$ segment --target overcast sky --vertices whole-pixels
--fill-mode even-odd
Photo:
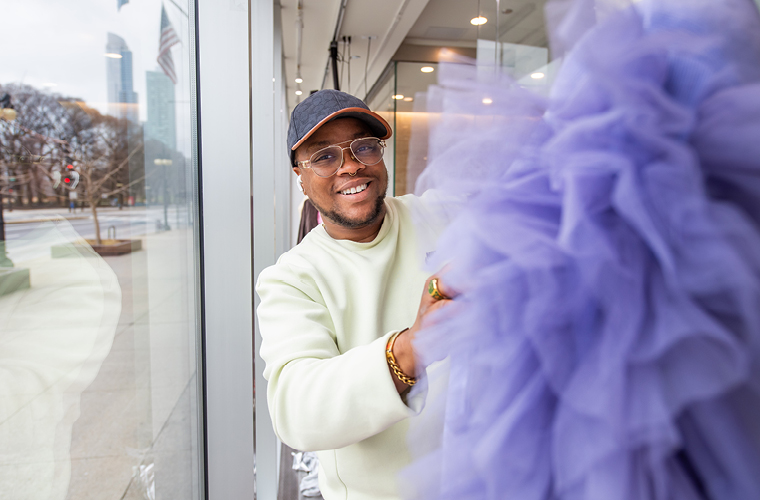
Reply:
[[[117,0],[2,0],[3,27],[0,31],[0,45],[2,52],[0,67],[0,83],[24,83],[69,97],[78,97],[102,112],[107,112],[106,61],[105,53],[108,31],[124,38],[133,55],[133,89],[138,93],[141,121],[146,121],[146,71],[160,70],[157,61],[162,0],[131,0],[117,11]],[[189,121],[188,34],[187,19],[172,2],[166,0],[165,5],[170,21],[181,41],[172,50],[178,82],[175,88],[177,104],[177,148],[189,155]],[[175,0],[186,13],[187,0]]]

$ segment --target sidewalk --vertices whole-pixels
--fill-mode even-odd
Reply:
[[[0,378],[0,450],[15,450],[15,455],[0,457],[0,490],[23,500],[141,500],[152,489],[156,498],[195,498],[197,491],[197,400],[195,376],[195,301],[192,254],[189,231],[182,229],[143,236],[144,251],[104,259],[94,255],[63,259],[38,257],[22,264],[31,270],[32,289],[0,298],[0,373],[16,375]],[[71,226],[60,220],[41,225],[34,231],[51,235],[39,241],[44,245],[78,236]],[[28,368],[18,372],[19,362]]]
[[[69,212],[68,208],[63,207],[30,209],[16,209],[10,212],[6,207],[3,212],[4,224],[18,224],[42,222],[62,218],[70,220],[92,219],[92,214],[89,207],[85,207],[84,211],[78,208],[73,212]],[[128,215],[146,211],[146,207],[141,206],[139,207],[124,207],[120,211],[118,207],[98,207],[98,214],[119,215],[119,214]]]

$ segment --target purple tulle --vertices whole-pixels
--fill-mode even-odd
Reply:
[[[550,4],[546,12],[566,16],[549,22],[566,55],[549,99],[542,98],[483,68],[459,65],[443,68],[440,85],[429,93],[429,101],[443,116],[431,135],[429,151],[436,154],[420,178],[417,191],[432,187],[471,194],[470,201],[444,234],[434,260],[448,265],[443,282],[461,294],[415,342],[423,364],[448,357],[451,372],[445,400],[427,402],[443,420],[443,444],[423,454],[423,443],[411,433],[411,444],[420,457],[402,476],[408,498],[468,499],[657,500],[760,500],[760,16],[752,0],[646,0],[588,22],[588,0]]]

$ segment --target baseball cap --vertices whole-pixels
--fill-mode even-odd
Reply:
[[[287,143],[290,153],[291,163],[294,157],[294,151],[322,125],[337,118],[351,117],[359,119],[368,125],[372,133],[379,139],[387,139],[391,137],[392,131],[388,123],[379,115],[369,110],[368,106],[361,100],[354,96],[334,89],[325,89],[314,93],[296,106],[291,115],[287,139]]]

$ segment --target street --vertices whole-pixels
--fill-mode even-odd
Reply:
[[[84,239],[94,239],[95,235],[94,223],[91,212],[87,207],[83,212],[79,208],[73,214],[64,208],[44,208],[38,209],[4,211],[6,247],[8,257],[16,264],[42,256],[43,250],[27,241],[26,236],[31,233],[38,227],[40,222],[54,218],[66,218],[78,234]],[[147,207],[123,207],[122,211],[115,207],[102,207],[98,209],[98,217],[101,230],[101,238],[105,239],[109,237],[109,229],[115,232],[115,239],[137,238],[162,231],[164,220],[164,207],[159,205]],[[188,222],[187,211],[183,205],[178,211],[177,206],[169,206],[167,212],[167,221],[170,228],[186,227]]]

